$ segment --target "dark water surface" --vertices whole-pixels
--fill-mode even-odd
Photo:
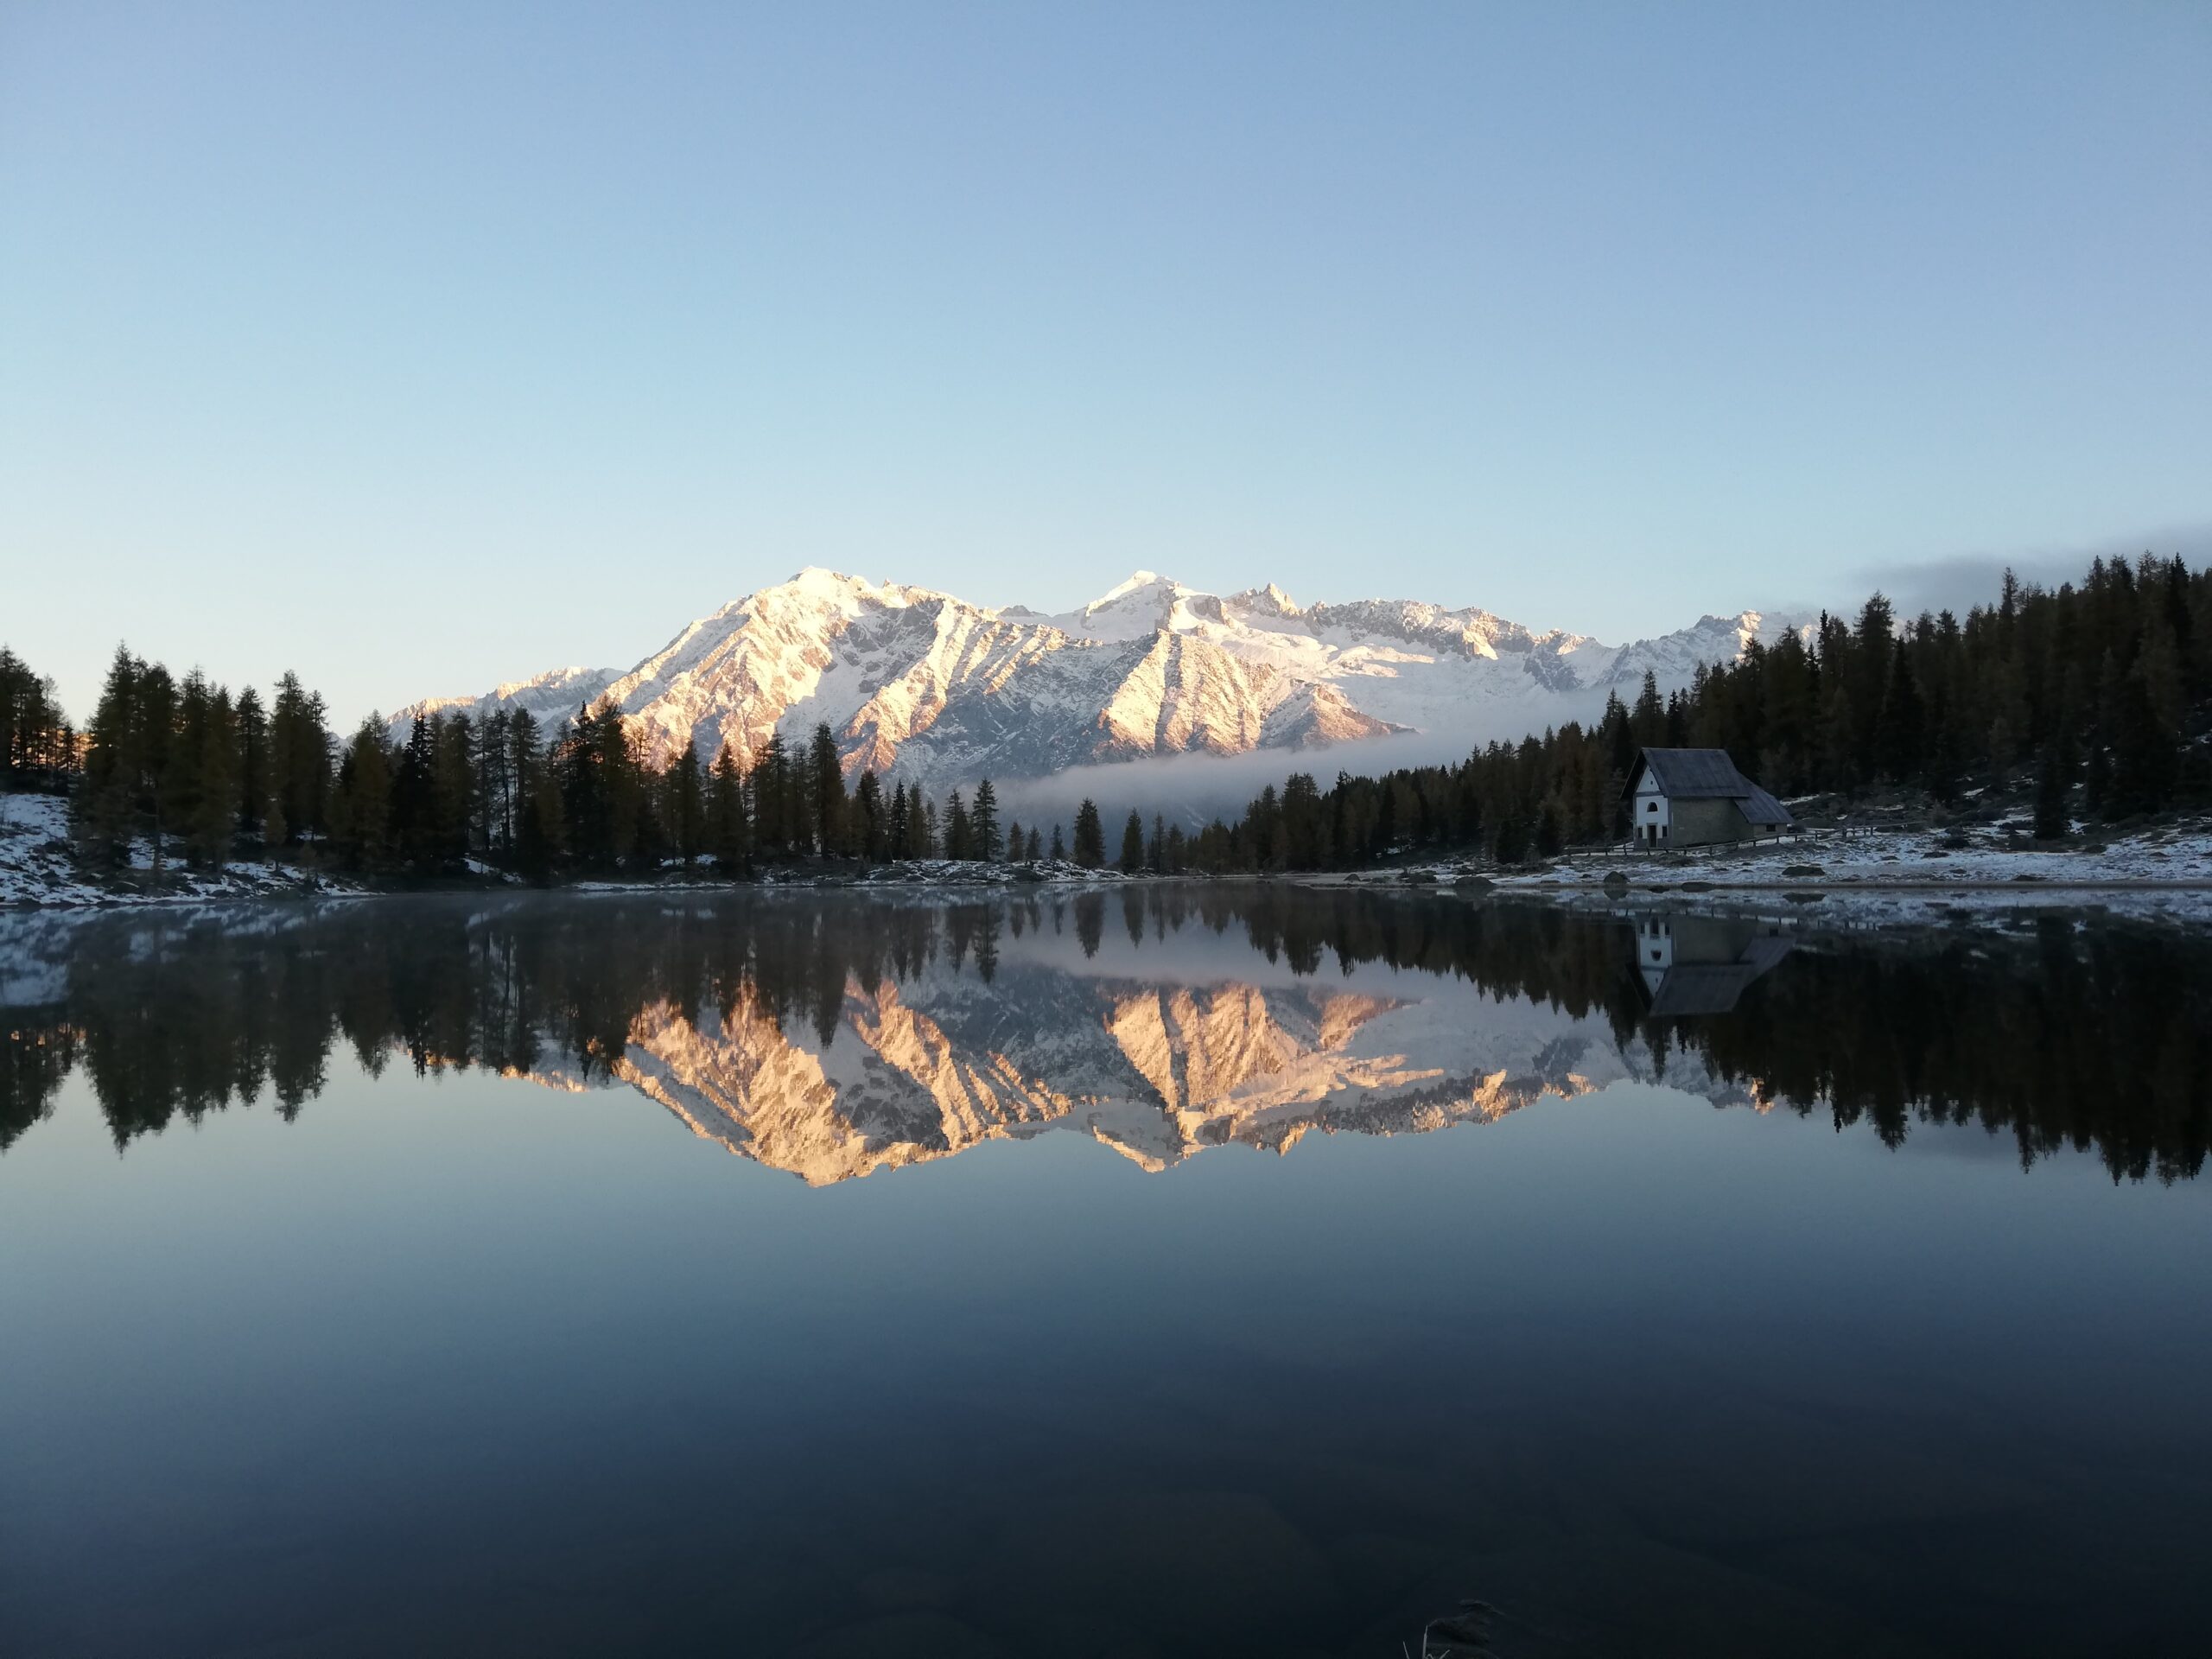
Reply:
[[[330,912],[0,919],[0,1649],[25,1655],[643,1653],[951,1656],[1392,1655],[1465,1596],[1494,1602],[1506,1654],[2200,1654],[2212,1645],[2212,938],[2048,917],[2012,931],[1844,937],[1686,916],[1617,921],[1440,897],[1158,887],[943,905],[855,896],[375,900]]]

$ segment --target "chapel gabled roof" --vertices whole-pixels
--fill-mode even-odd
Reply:
[[[1753,824],[1787,825],[1794,822],[1792,816],[1770,793],[1742,775],[1724,749],[1647,747],[1641,750],[1639,767],[1628,785],[1631,791],[1648,766],[1662,793],[1671,799],[1729,799],[1738,803],[1746,819]]]

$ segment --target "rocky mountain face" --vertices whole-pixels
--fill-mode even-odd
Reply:
[[[1452,734],[1514,734],[1592,714],[1610,688],[1631,696],[1649,669],[1667,690],[1685,683],[1699,665],[1733,659],[1751,639],[1771,640],[1796,622],[1751,612],[1617,648],[1564,631],[1539,633],[1481,611],[1386,600],[1300,607],[1274,586],[1217,597],[1143,571],[1081,610],[1058,615],[975,606],[943,593],[810,569],[703,617],[626,672],[565,668],[470,697],[429,699],[401,709],[392,723],[400,734],[418,712],[525,709],[543,721],[611,696],[658,763],[690,746],[709,760],[727,744],[747,765],[775,732],[800,740],[825,721],[836,735],[849,776],[868,767],[934,782],[1044,777],[1077,765],[1161,756],[1303,750],[1406,732]]]

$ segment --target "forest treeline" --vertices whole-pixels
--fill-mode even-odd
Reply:
[[[615,1073],[641,1014],[666,1011],[703,1030],[742,1007],[823,1048],[849,1041],[850,995],[949,974],[996,975],[1005,935],[1066,935],[1065,961],[1097,954],[1109,932],[1126,932],[1137,979],[1151,950],[1172,970],[1187,937],[1231,931],[1296,976],[1346,973],[1363,962],[1466,979],[1497,998],[1521,997],[1604,1021],[1624,1052],[1642,1043],[1661,1076],[1685,1055],[1767,1103],[1869,1127],[1894,1145],[1918,1122],[1976,1124],[2012,1136],[2023,1165],[2066,1147],[2097,1151],[2114,1179],[2196,1178],[2212,1140],[2212,943],[2191,932],[2044,918],[2026,935],[1925,938],[1906,934],[1790,954],[1722,1014],[1657,1016],[1637,968],[1637,937],[1627,925],[1542,906],[1445,904],[1365,889],[1128,883],[1113,891],[1027,888],[950,905],[865,897],[839,906],[762,904],[741,893],[681,905],[614,903],[587,912],[519,897],[493,905],[352,906],[272,930],[213,918],[93,924],[73,947],[55,1000],[0,1021],[0,1151],[45,1116],[71,1070],[86,1072],[118,1147],[182,1117],[266,1097],[289,1117],[324,1089],[334,1052],[375,1073],[397,1058],[421,1071],[474,1067],[524,1073],[557,1065],[602,1081]],[[1047,1077],[1065,1034],[1049,1013],[1026,1027],[1008,1012],[1063,1003],[993,1001],[988,1044],[1027,1074]],[[1022,957],[1026,976],[1053,972],[1050,946]],[[1339,1127],[1389,1128],[1364,1107]]]
[[[1067,856],[1095,867],[1106,861],[1102,823],[1091,803],[1077,813],[1072,839],[1007,818],[988,779],[934,801],[918,786],[864,772],[849,786],[830,728],[819,724],[804,747],[773,734],[748,766],[726,747],[710,766],[689,749],[656,767],[612,700],[546,724],[524,709],[419,714],[397,741],[377,715],[341,739],[330,731],[324,700],[288,673],[266,701],[251,686],[236,695],[196,670],[181,677],[119,648],[81,737],[60,720],[47,691],[40,763],[24,765],[13,782],[67,789],[79,843],[92,861],[120,866],[138,841],[202,867],[244,855],[294,858],[356,873],[440,873],[474,861],[531,875],[709,864],[738,874],[760,862],[801,858],[995,860]]]
[[[2148,556],[2094,562],[2082,582],[2047,589],[2011,577],[1991,605],[1899,620],[1878,593],[1851,620],[1824,615],[1807,637],[1750,644],[1736,663],[1699,669],[1691,686],[1663,697],[1649,675],[1632,704],[1611,696],[1600,719],[1484,748],[1462,762],[1320,782],[1302,771],[1251,801],[1239,818],[1195,830],[1131,810],[1110,848],[1104,814],[1085,800],[1069,830],[1010,821],[989,782],[928,799],[918,785],[865,772],[849,782],[826,724],[799,744],[776,734],[748,761],[727,747],[709,762],[689,749],[656,766],[611,701],[543,723],[525,710],[429,711],[396,739],[375,715],[346,735],[332,732],[323,699],[288,673],[265,698],[118,651],[87,725],[73,728],[44,679],[0,648],[0,753],[9,785],[68,791],[79,848],[92,863],[120,866],[136,842],[202,866],[267,855],[363,873],[441,874],[476,863],[527,875],[656,869],[672,862],[738,874],[783,860],[1052,859],[1162,874],[1344,868],[1405,855],[1480,855],[1510,864],[1624,835],[1623,796],[1640,747],[1717,747],[1778,796],[1850,795],[1874,787],[1923,791],[1938,803],[2033,783],[2037,835],[2062,836],[2073,818],[2113,822],[2212,798],[2212,574]]]

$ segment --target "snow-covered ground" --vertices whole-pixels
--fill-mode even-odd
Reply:
[[[850,870],[767,867],[753,886],[766,890],[899,887],[1001,888],[1033,884],[1071,886],[1120,883],[1135,879],[1111,867],[1090,869],[1061,859],[1000,864],[929,858]],[[569,891],[592,893],[681,890],[683,884],[650,881],[588,880],[574,883]],[[702,875],[701,886],[719,887],[729,885],[711,875]]]
[[[1454,861],[1338,879],[1377,884],[1449,883],[1479,874],[1499,892],[1586,903],[1677,905],[1710,893],[1772,908],[1820,902],[1826,914],[1876,920],[1950,918],[1996,909],[2096,906],[2145,916],[2212,921],[2212,821],[2198,820],[2107,840],[2084,836],[2065,847],[2042,847],[1989,825],[1941,832],[1916,830],[1822,830],[1767,845],[1676,854],[1586,854],[1504,872]]]
[[[285,866],[258,862],[234,862],[219,872],[191,870],[178,861],[168,865],[158,893],[109,886],[87,880],[74,862],[68,842],[67,802],[48,795],[0,795],[0,906],[108,906],[124,905],[189,905],[230,899],[332,894],[359,891],[349,885]],[[141,842],[131,848],[130,862],[135,874],[151,870],[151,847]]]

